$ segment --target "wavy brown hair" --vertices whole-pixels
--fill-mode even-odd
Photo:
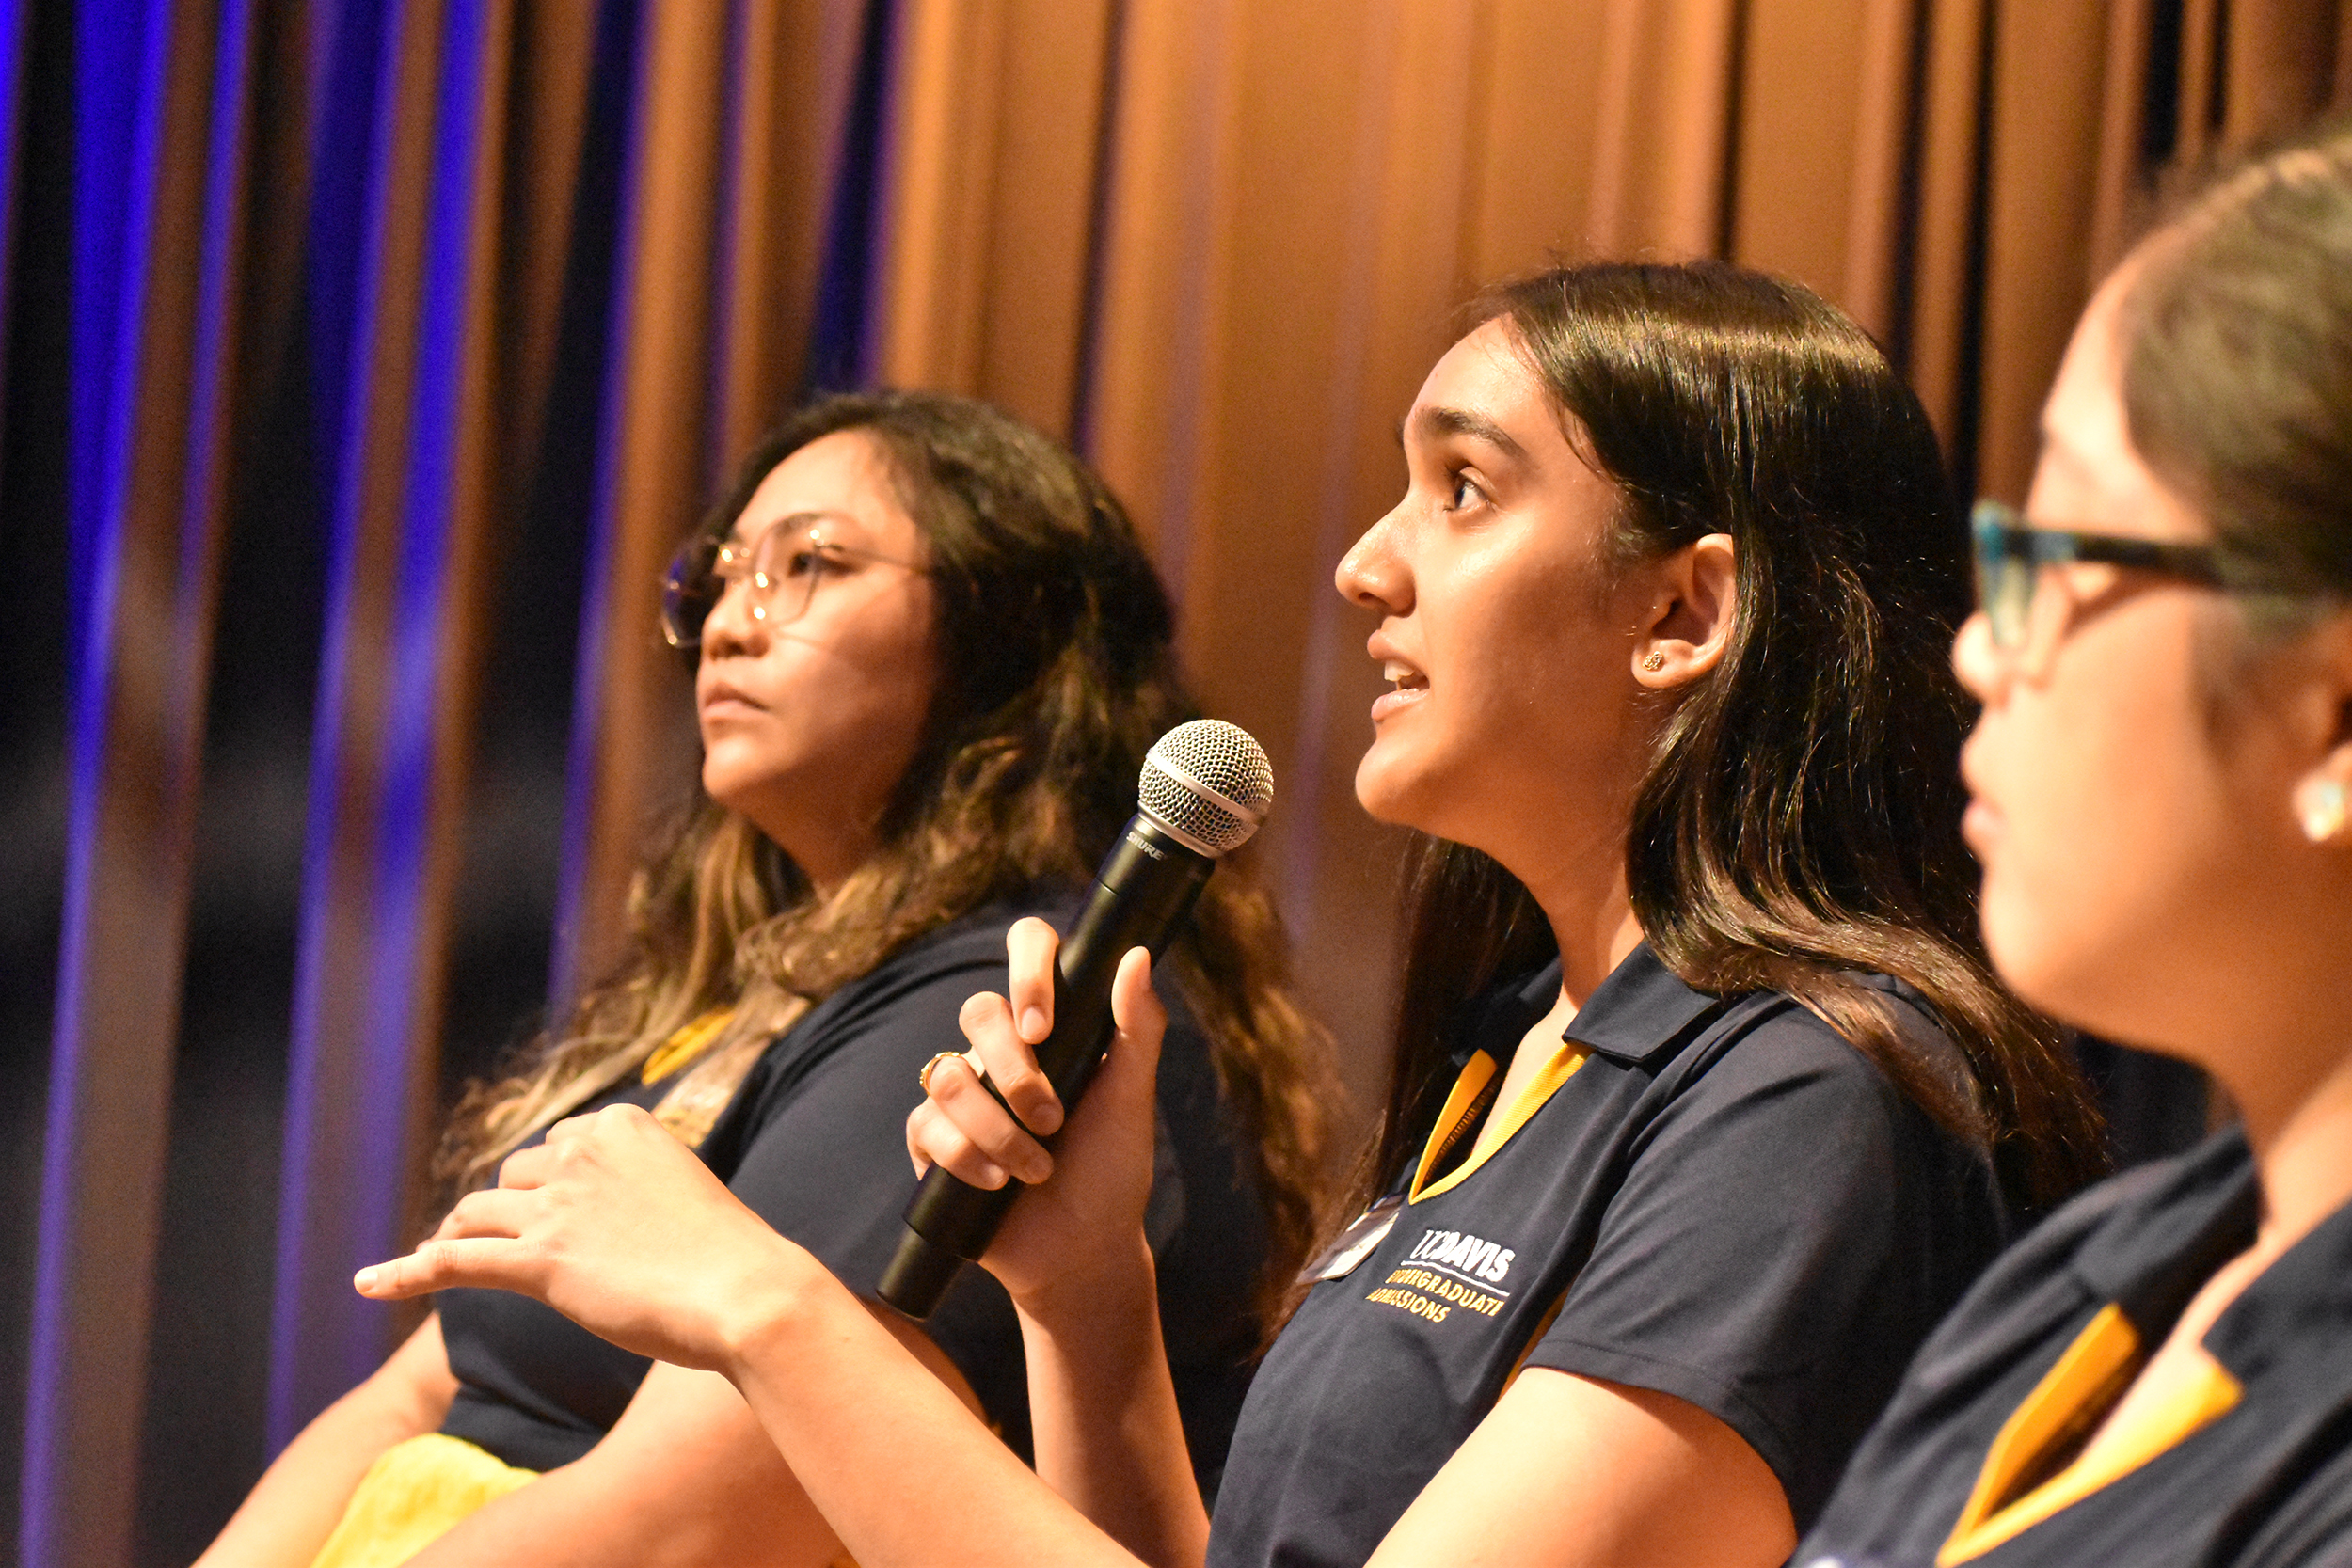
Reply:
[[[437,1164],[444,1180],[462,1187],[486,1180],[502,1155],[545,1124],[629,1076],[676,1029],[716,1008],[737,1007],[738,1020],[703,1063],[754,1055],[790,1007],[826,996],[925,934],[987,904],[1084,884],[1136,807],[1136,780],[1149,748],[1167,729],[1198,715],[1174,666],[1171,607],[1122,507],[1096,475],[1060,445],[991,406],[944,393],[907,391],[829,396],[803,408],[760,443],[702,530],[723,536],[768,472],[804,444],[849,430],[872,442],[928,546],[925,572],[936,594],[937,686],[917,753],[885,808],[877,852],[822,895],[773,841],[698,790],[632,882],[628,950],[616,971],[532,1044],[512,1076],[473,1086],[461,1103]],[[1256,1299],[1269,1307],[1301,1264],[1318,1219],[1329,1050],[1289,990],[1285,939],[1246,847],[1209,883],[1168,957],[1168,970],[1205,1037],[1241,1157],[1267,1213],[1271,1247]]]
[[[2017,1003],[1993,977],[1975,923],[1977,870],[1958,832],[1963,803],[1956,762],[1970,711],[1946,654],[1968,601],[1963,527],[1924,411],[1867,334],[1802,286],[1724,263],[1601,263],[1557,269],[1500,287],[1472,309],[1472,323],[1504,319],[1578,448],[1613,484],[1621,499],[1609,552],[1619,563],[1653,558],[1719,531],[1735,541],[1739,612],[1724,658],[1665,719],[1632,804],[1626,876],[1644,938],[1671,972],[1707,993],[1781,990],[1821,1017],[1945,1128],[1991,1149],[2007,1198],[2019,1210],[2042,1209],[2100,1172],[2105,1146],[2090,1099],[2058,1032]],[[1527,889],[1486,854],[1422,838],[1408,857],[1393,1087],[1358,1187],[1382,1184],[1402,1167],[1443,1076],[1451,1023],[1470,995],[1556,953],[1551,929]],[[1966,1059],[1960,1081],[1906,1042],[1885,1003],[1855,972],[1899,977],[1923,994]]]

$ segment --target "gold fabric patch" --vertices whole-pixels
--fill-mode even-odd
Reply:
[[[396,1444],[381,1454],[361,1479],[337,1526],[312,1561],[311,1568],[392,1568],[416,1555],[477,1510],[537,1479],[537,1472],[510,1466],[473,1444],[441,1433],[426,1433]]]
[[[772,1039],[796,1022],[810,1008],[808,999],[794,996],[773,1008],[758,1009],[737,1029],[737,1010],[699,1018],[660,1047],[641,1076],[645,1083],[675,1072],[676,1082],[651,1111],[655,1118],[690,1148],[699,1148]],[[662,1073],[655,1074],[656,1061],[675,1047],[682,1052],[660,1063]]]
[[[1433,1180],[1432,1175],[1474,1120],[1489,1088],[1501,1076],[1496,1060],[1483,1051],[1475,1053],[1456,1082],[1432,1132],[1413,1181],[1408,1200],[1414,1203],[1445,1192],[1463,1182],[1497,1152],[1584,1064],[1589,1053],[1572,1041],[1563,1040],[1510,1106],[1498,1109],[1499,1121],[1490,1137],[1478,1140],[1469,1158]]]
[[[2034,1472],[2050,1470],[2055,1457],[2082,1443],[2130,1386],[2144,1364],[2137,1332],[2118,1306],[2110,1304],[2095,1316],[2004,1424],[1991,1445],[1974,1491],[1936,1560],[1939,1568],[1952,1568],[1979,1557],[2167,1451],[2236,1405],[2243,1388],[2228,1370],[2208,1357],[2157,1401],[2135,1415],[2127,1430],[2099,1434],[2095,1442],[2037,1481]]]
[[[689,1064],[701,1051],[714,1040],[732,1020],[735,1009],[727,1007],[708,1011],[678,1029],[649,1056],[641,1071],[641,1082],[649,1086]]]

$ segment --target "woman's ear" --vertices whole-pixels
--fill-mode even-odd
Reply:
[[[2312,639],[2314,689],[2312,696],[2312,715],[2321,754],[2294,784],[2292,804],[2304,835],[2314,845],[2352,848],[2352,617],[2339,616]]]
[[[1708,674],[1720,663],[1727,650],[1738,614],[1737,555],[1730,534],[1709,533],[1658,562],[1651,579],[1655,595],[1634,641],[1634,675],[1640,685],[1657,690],[1670,690]]]
[[[2332,752],[2329,764],[2306,774],[2294,787],[2294,806],[2304,833],[2314,845],[2339,847],[2352,846],[2352,746]]]

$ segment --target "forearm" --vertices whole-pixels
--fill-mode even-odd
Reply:
[[[321,1413],[280,1453],[198,1562],[198,1568],[307,1568],[340,1520],[360,1479],[380,1455],[398,1443],[437,1429],[454,1393],[435,1322],[430,1322],[378,1372]]]
[[[946,1554],[968,1568],[1135,1568],[1136,1559],[1081,1516],[1014,1456],[853,1297],[811,1260],[781,1243],[740,1304],[726,1333],[725,1370],[813,1501],[864,1568],[930,1568]]]
[[[1152,1256],[1138,1234],[1132,1255],[1087,1280],[1070,1282],[1062,1304],[1031,1303],[1021,1311],[1038,1475],[1055,1491],[1136,1555],[1161,1568],[1197,1568],[1205,1557],[1208,1524],[1187,1450],[1164,1347]]]

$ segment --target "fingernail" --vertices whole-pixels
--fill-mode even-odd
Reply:
[[[1031,1006],[1023,1012],[1021,1020],[1021,1031],[1025,1042],[1034,1043],[1041,1040],[1047,1032],[1046,1015],[1041,1007]]]
[[[1037,1185],[1047,1180],[1052,1173],[1053,1165],[1050,1157],[1041,1156],[1025,1162],[1021,1180],[1027,1185]]]
[[[376,1267],[371,1266],[358,1270],[354,1277],[354,1288],[363,1293],[372,1289],[377,1278],[378,1271]]]
[[[1057,1130],[1063,1120],[1063,1110],[1057,1102],[1048,1101],[1036,1107],[1028,1119],[1033,1129],[1041,1133],[1050,1133]]]

